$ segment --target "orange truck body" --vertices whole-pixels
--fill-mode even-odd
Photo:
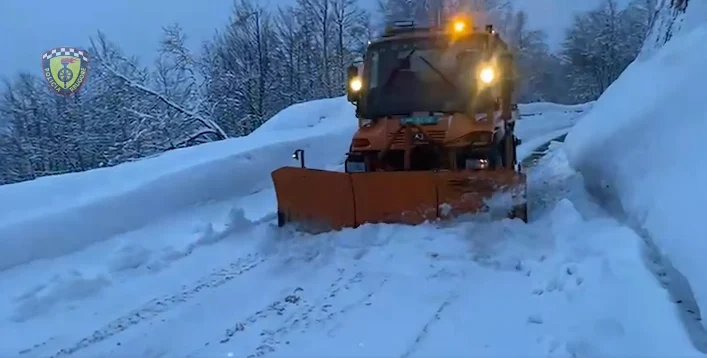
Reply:
[[[298,229],[310,232],[319,232],[359,226],[366,223],[397,223],[414,225],[428,221],[445,220],[463,215],[483,212],[489,209],[487,203],[496,193],[507,193],[513,199],[507,215],[527,221],[526,177],[517,163],[515,149],[520,142],[513,134],[517,107],[511,103],[512,80],[492,82],[487,90],[491,105],[476,106],[472,103],[464,103],[465,110],[427,112],[395,113],[372,117],[357,109],[359,128],[353,136],[345,172],[326,171],[301,167],[285,167],[275,170],[272,174],[278,205],[278,221],[280,226],[295,225]],[[403,41],[463,37],[443,30],[393,32],[373,45],[378,47],[393,46]],[[493,31],[469,33],[485,40],[485,51],[495,54],[507,52],[507,47]],[[406,118],[428,118],[433,119],[426,123],[407,122]],[[366,82],[371,74],[364,63],[362,80]],[[349,95],[349,100],[363,108],[359,98]],[[428,159],[420,160],[419,150],[425,150]],[[468,163],[485,163],[486,167],[470,167]],[[356,68],[350,76],[360,76],[360,68]],[[508,72],[508,67],[497,67]]]

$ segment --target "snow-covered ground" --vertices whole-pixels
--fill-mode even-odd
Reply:
[[[89,245],[164,219],[171,228],[174,216],[187,212],[187,217],[193,216],[195,208],[206,210],[197,220],[213,216],[213,205],[204,207],[206,203],[227,201],[222,205],[233,206],[232,199],[247,196],[270,187],[269,174],[275,168],[292,163],[291,153],[299,147],[319,154],[307,158],[308,166],[318,168],[339,163],[348,149],[351,135],[357,124],[351,118],[352,106],[341,99],[316,101],[305,106],[301,105],[293,106],[282,112],[262,128],[250,136],[167,152],[155,158],[87,172],[41,178],[36,180],[0,187],[0,270],[37,259],[57,257],[83,248]],[[178,225],[190,225],[186,219],[178,221]]]
[[[553,103],[539,102],[538,103],[520,104],[519,109],[521,113],[521,118],[518,122],[516,129],[517,135],[524,141],[517,150],[517,154],[519,161],[523,161],[527,157],[531,155],[536,148],[552,140],[568,133],[568,132],[578,120],[582,114],[591,109],[593,103],[574,105],[562,105]]]
[[[707,25],[704,21],[705,4],[701,4],[703,10],[690,13],[696,16],[702,16],[701,25],[677,35],[656,53],[642,57],[631,65],[594,105],[592,109],[567,136],[567,149],[572,165],[582,171],[592,190],[605,201],[654,247],[668,267],[674,266],[673,276],[668,278],[668,288],[674,289],[685,278],[692,292],[684,287],[673,293],[679,300],[696,302],[703,313],[707,310],[707,262],[704,257],[707,250],[706,230],[704,224],[704,207],[707,200],[707,143],[703,137],[707,130],[707,70],[704,65],[707,61]]]
[[[275,206],[268,172],[291,161],[290,153],[299,147],[307,150],[308,166],[339,169],[356,124],[350,105],[340,98],[299,105],[286,109],[251,136],[167,153],[159,157],[104,169],[0,187],[0,196],[22,204],[0,207],[0,356],[45,357],[139,357],[448,356],[547,356],[570,357],[623,356],[696,356],[674,303],[645,263],[642,238],[600,209],[585,192],[583,178],[569,167],[563,148],[558,144],[529,172],[533,219],[528,225],[518,220],[489,221],[482,217],[416,226],[375,225],[312,236],[280,230],[271,222]],[[536,140],[566,133],[582,114],[546,105],[545,113],[520,120],[517,130],[524,143],[519,152],[530,154]],[[521,106],[522,113],[541,105]]]

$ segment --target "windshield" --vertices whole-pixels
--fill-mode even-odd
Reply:
[[[475,91],[474,69],[483,58],[482,47],[468,41],[450,44],[417,39],[404,42],[385,43],[375,48],[369,49],[366,66],[368,70],[367,111],[371,117],[390,115],[403,115],[415,112],[451,112],[466,111],[470,97]]]

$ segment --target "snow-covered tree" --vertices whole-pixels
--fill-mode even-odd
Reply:
[[[707,2],[700,0],[656,0],[653,25],[646,40],[642,51],[642,55],[647,56],[651,55],[676,35],[685,32],[690,31],[700,25],[704,24],[707,18]]]
[[[584,101],[596,99],[623,71],[636,57],[643,43],[649,27],[650,12],[643,9],[644,0],[633,1],[626,9],[620,9],[616,0],[604,0],[598,9],[576,16],[563,44],[562,54],[563,60],[568,67],[568,80],[572,82],[571,93],[577,100]]]
[[[498,28],[504,39],[512,48],[516,62],[518,73],[517,100],[521,102],[547,101],[562,102],[566,100],[566,89],[558,71],[560,67],[560,59],[550,51],[547,41],[547,36],[543,31],[530,28],[528,24],[528,16],[523,10],[517,11],[509,6],[505,8],[505,12]]]
[[[354,57],[361,55],[368,40],[369,18],[368,14],[358,7],[355,0],[330,0],[332,7],[332,21],[336,40],[335,41],[334,62],[336,71],[334,72],[335,76],[336,90],[339,93],[345,91],[346,81],[346,68],[354,61]]]
[[[180,146],[192,144],[188,141],[204,137],[208,140],[225,138],[225,134],[199,108],[200,96],[189,73],[184,57],[177,40],[183,37],[173,28],[165,31],[165,41],[159,62],[154,71],[138,65],[136,59],[126,58],[115,44],[110,43],[100,32],[89,50],[90,55],[91,77],[79,92],[68,98],[56,96],[39,77],[26,74],[7,84],[0,98],[0,116],[5,122],[0,133],[0,181],[5,183],[31,179],[42,176],[84,170],[141,158]]]
[[[301,16],[309,23],[313,25],[311,33],[312,39],[312,45],[311,49],[316,56],[314,58],[316,61],[316,72],[318,75],[318,88],[320,88],[322,96],[330,97],[337,92],[338,85],[334,81],[335,76],[333,69],[335,63],[333,54],[335,37],[333,18],[333,8],[331,0],[297,0],[301,10]]]
[[[480,28],[487,24],[496,24],[500,21],[500,17],[511,3],[507,0],[378,0],[377,4],[380,12],[383,16],[382,20],[384,25],[389,25],[395,21],[413,20],[417,23],[428,25],[442,25],[452,16],[462,13],[472,16],[476,25]]]
[[[214,57],[208,60],[211,66],[209,70],[210,83],[208,87],[209,96],[219,121],[228,132],[237,135],[247,134],[256,128],[272,115],[281,99],[275,92],[279,81],[275,58],[277,42],[272,16],[262,7],[249,0],[240,0],[236,5],[228,26],[208,47],[208,56]]]
[[[382,16],[379,20],[381,21],[379,25],[380,29],[397,21],[406,21],[411,20],[419,24],[430,25],[435,24],[436,18],[435,10],[441,6],[440,0],[378,0],[377,4],[379,11]]]
[[[38,75],[20,74],[0,90],[0,184],[31,179],[46,175],[86,170],[135,160],[176,148],[250,133],[275,113],[297,102],[344,95],[346,67],[365,51],[368,41],[381,29],[374,26],[374,15],[359,7],[359,0],[298,0],[290,6],[272,11],[257,0],[236,0],[229,23],[204,44],[198,53],[190,51],[186,45],[186,35],[178,25],[165,26],[155,61],[143,62],[129,56],[99,32],[88,49],[90,56],[90,75],[81,90],[69,98],[57,97]],[[380,7],[388,21],[413,18],[421,23],[442,19],[458,11],[472,11],[478,27],[492,22],[497,28],[507,30],[522,66],[523,100],[554,99],[548,91],[553,78],[546,73],[554,65],[541,33],[527,28],[525,14],[510,12],[507,0],[380,0]]]
[[[224,139],[228,136],[220,127],[203,109],[204,100],[199,90],[200,85],[197,79],[192,57],[184,46],[184,38],[179,27],[166,28],[156,67],[156,74],[151,74],[146,70],[125,72],[124,68],[139,68],[133,61],[106,52],[103,45],[98,46],[92,41],[93,56],[100,64],[106,76],[117,82],[118,88],[123,88],[129,91],[133,98],[119,110],[127,112],[127,117],[137,121],[137,125],[131,135],[131,140],[136,140],[138,145],[151,145],[150,151],[159,150],[164,147],[171,148],[183,146],[204,136],[214,139]],[[103,36],[99,34],[99,43],[105,43]],[[149,137],[147,141],[137,140]]]

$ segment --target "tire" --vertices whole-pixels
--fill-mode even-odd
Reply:
[[[506,168],[512,168],[516,163],[516,159],[515,157],[516,153],[515,138],[512,134],[512,131],[507,131],[500,143],[500,150],[502,154],[503,161],[502,165]],[[509,150],[511,158],[508,158],[508,154]]]
[[[278,227],[282,227],[286,225],[286,219],[284,214],[282,211],[278,210],[277,213],[277,217]]]
[[[496,169],[498,168],[502,168],[504,164],[503,158],[502,154],[498,151],[492,151],[490,155],[489,156],[489,167]]]
[[[521,219],[523,222],[528,223],[528,211],[527,204],[523,204],[514,207],[509,214],[509,218],[513,219],[516,218]]]

